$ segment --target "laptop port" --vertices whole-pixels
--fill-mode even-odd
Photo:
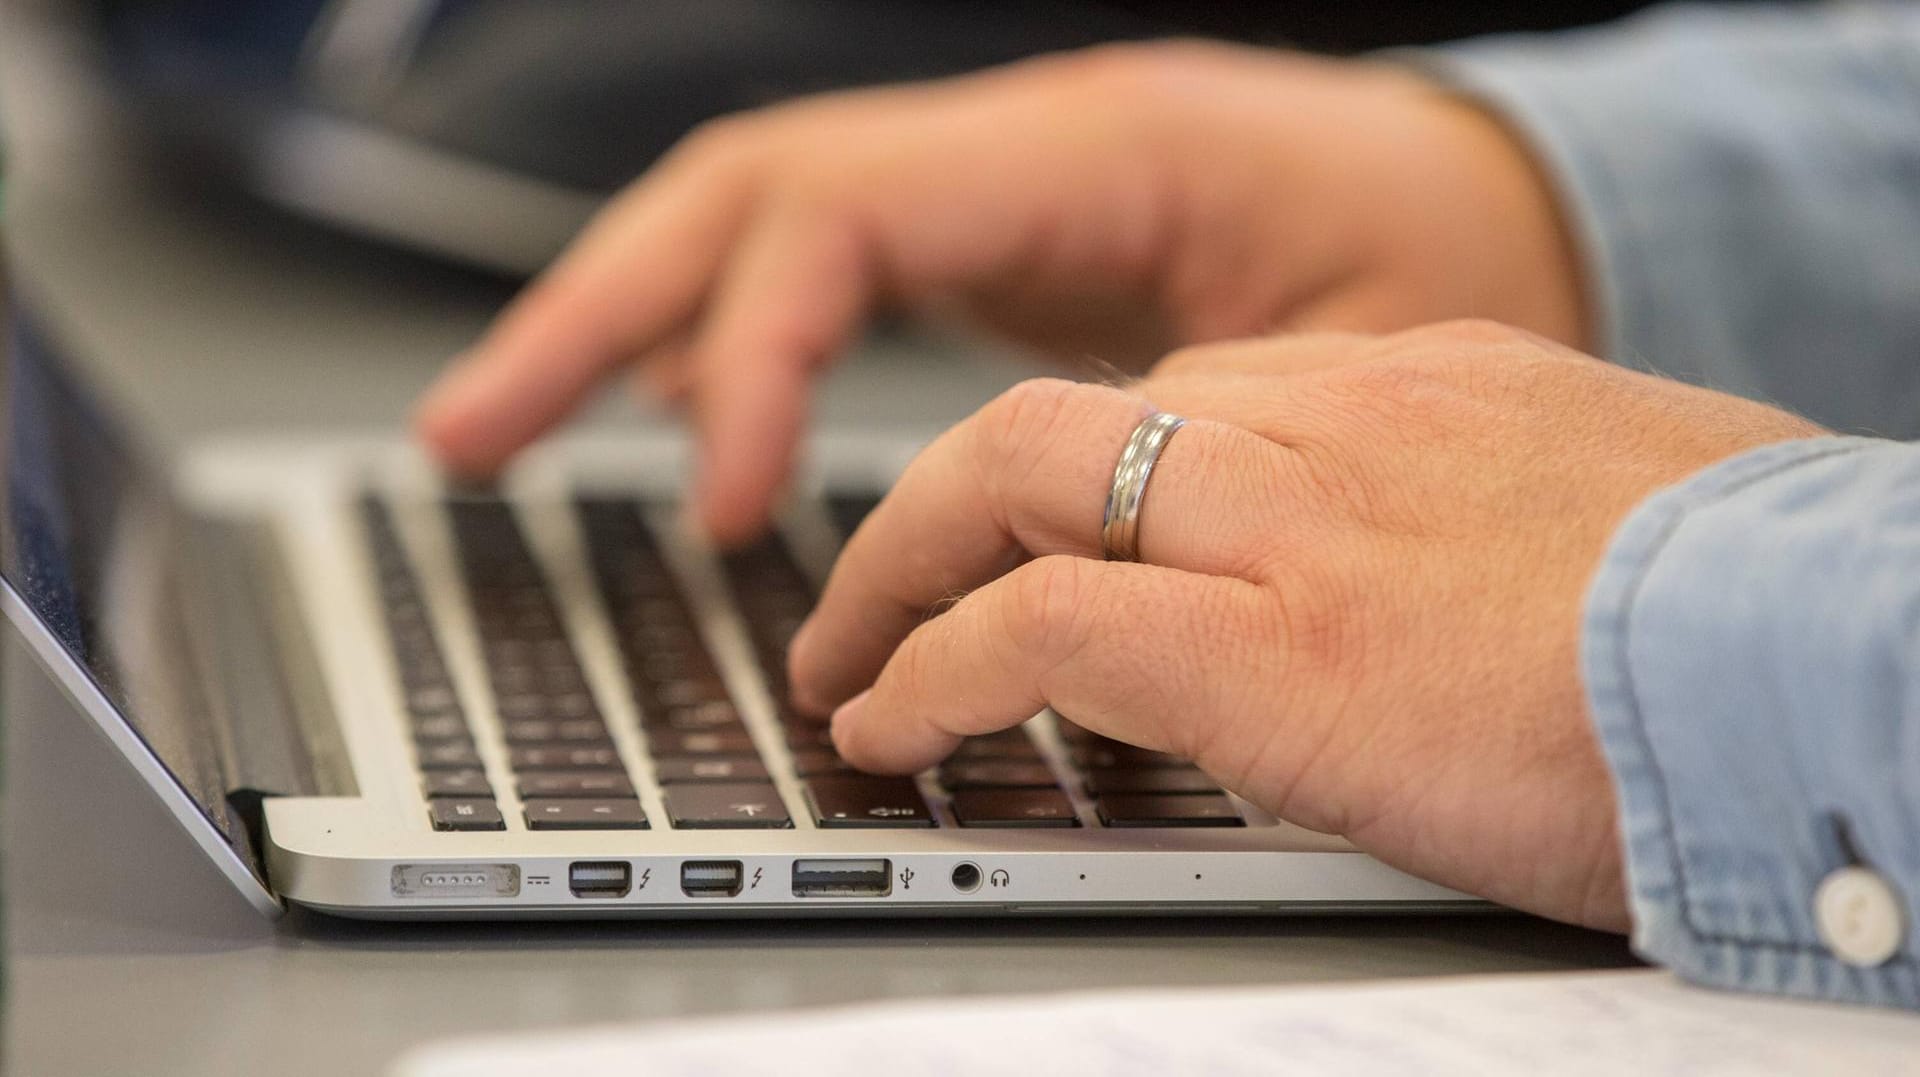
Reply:
[[[569,868],[569,886],[573,897],[591,899],[621,898],[631,891],[632,869],[630,863],[618,861],[584,861],[572,863]]]
[[[471,897],[510,898],[518,895],[521,888],[521,870],[516,864],[404,864],[395,866],[391,873],[391,890],[396,897],[425,899]]]
[[[978,865],[971,862],[963,862],[953,867],[950,878],[951,885],[961,893],[973,893],[979,889],[982,881],[982,873]]]
[[[792,871],[792,892],[797,897],[885,897],[891,892],[891,862],[886,859],[812,859],[794,861]]]
[[[681,889],[686,896],[700,898],[737,896],[742,890],[743,867],[740,861],[685,861],[681,868]]]

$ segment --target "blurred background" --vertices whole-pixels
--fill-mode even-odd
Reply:
[[[1559,28],[1611,19],[1645,5],[1634,0],[1346,0],[1330,3],[1187,3],[1174,0],[12,0],[8,32],[45,35],[67,57],[84,53],[100,94],[122,113],[157,163],[181,181],[224,188],[290,215],[490,272],[521,276],[543,265],[605,197],[634,176],[693,125],[713,116],[818,90],[952,74],[1033,54],[1101,42],[1171,35],[1200,35],[1345,53],[1501,31]]]

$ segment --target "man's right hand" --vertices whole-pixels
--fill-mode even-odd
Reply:
[[[945,82],[831,94],[715,122],[697,132],[621,196],[431,392],[418,413],[419,432],[451,471],[485,477],[569,412],[614,369],[635,362],[653,388],[689,407],[698,431],[697,514],[718,541],[742,541],[763,525],[799,441],[810,382],[882,304],[956,311],[1047,352],[1143,362],[1174,346],[1295,328],[1385,331],[1464,315],[1497,319],[1579,347],[1587,343],[1575,259],[1551,197],[1522,148],[1492,119],[1404,70],[1252,49],[1171,43],[1113,47],[1041,59]]]

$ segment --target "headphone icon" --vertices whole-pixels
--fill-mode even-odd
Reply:
[[[1010,875],[1005,869],[996,869],[990,874],[989,881],[990,885],[994,887],[1004,887],[1010,885]]]

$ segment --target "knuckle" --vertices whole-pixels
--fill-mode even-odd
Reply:
[[[1393,438],[1410,433],[1425,420],[1423,416],[1448,378],[1443,366],[1430,352],[1413,351],[1330,371],[1312,396],[1316,411],[1324,418],[1325,441],[1351,450],[1380,438]],[[1358,438],[1361,444],[1348,444]]]
[[[1046,656],[1051,664],[1076,647],[1094,586],[1090,563],[1067,555],[1052,555],[1031,561],[1007,577],[1009,592],[1002,609],[1004,637],[1032,653]]]
[[[1397,420],[1430,424],[1464,416],[1477,400],[1483,402],[1505,395],[1546,366],[1558,366],[1573,354],[1525,330],[1487,320],[1469,319],[1444,323],[1401,335],[1387,360],[1356,374],[1360,386],[1393,410]]]
[[[674,157],[685,162],[717,163],[737,158],[757,142],[761,126],[760,119],[755,113],[735,113],[702,121],[684,136],[672,152]]]
[[[1343,371],[1335,380],[1338,389],[1353,403],[1396,420],[1404,418],[1401,412],[1429,397],[1446,378],[1452,359],[1429,352],[1414,352],[1376,363],[1358,365]]]
[[[1217,361],[1220,353],[1217,347],[1209,345],[1190,345],[1174,350],[1155,363],[1149,371],[1149,378],[1160,379],[1178,377],[1209,370]]]
[[[976,460],[988,489],[1003,489],[1016,484],[1038,463],[1040,449],[1054,441],[1099,389],[1060,379],[1040,378],[1019,382],[980,411],[974,441]]]
[[[937,621],[921,626],[905,638],[886,662],[875,687],[884,691],[889,698],[899,700],[919,700],[930,683],[930,675],[934,666],[931,652],[936,649],[930,637]]]
[[[1162,84],[1167,78],[1220,53],[1220,47],[1199,39],[1178,38],[1151,42],[1118,42],[1089,47],[1066,55],[1063,65],[1079,83],[1092,90],[1107,92],[1152,89]]]
[[[1429,344],[1434,342],[1457,345],[1509,345],[1530,340],[1530,334],[1504,323],[1485,318],[1463,318],[1451,320],[1408,332],[1405,336],[1416,342],[1426,337]]]

